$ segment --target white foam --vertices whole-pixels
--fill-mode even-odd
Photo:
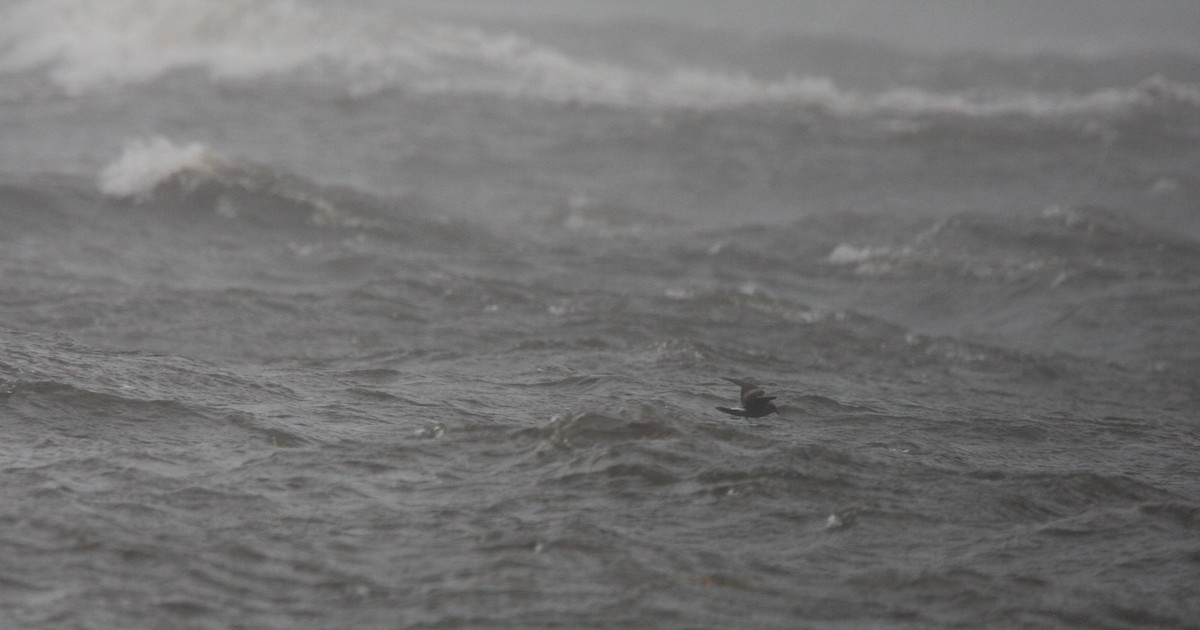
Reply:
[[[579,58],[519,36],[442,23],[411,20],[395,13],[371,13],[330,3],[317,4],[288,0],[29,0],[0,11],[0,72],[42,70],[65,92],[79,94],[109,86],[149,82],[177,69],[198,69],[218,80],[247,80],[278,76],[304,76],[333,81],[355,95],[396,88],[422,93],[477,93],[603,106],[718,109],[760,104],[787,104],[818,109],[834,115],[910,117],[928,115],[1060,117],[1081,114],[1119,114],[1147,102],[1166,101],[1200,107],[1200,88],[1155,77],[1138,86],[1085,93],[940,93],[909,87],[870,94],[842,89],[827,78],[798,76],[766,80],[743,74],[688,68],[654,72]]]
[[[330,53],[320,30],[326,15],[290,1],[226,0],[217,3],[198,0],[44,0],[22,4],[8,12],[2,32],[5,52],[0,68],[23,69],[47,66],[52,79],[68,92],[79,93],[107,85],[149,81],[175,69],[191,67],[206,69],[216,77],[250,78],[293,70]]]
[[[420,50],[431,42],[415,42],[410,32],[391,32],[387,25],[341,9],[320,8],[285,0],[39,0],[18,4],[0,16],[0,69],[11,71],[47,67],[52,80],[69,93],[80,93],[108,85],[146,82],[180,68],[200,68],[219,78],[248,79],[316,67],[325,61],[342,70],[373,67],[381,63],[420,66]]]
[[[857,264],[862,263],[876,257],[890,253],[889,249],[883,248],[857,247],[844,243],[838,245],[828,256],[827,260],[833,264],[842,265]]]
[[[98,187],[103,194],[118,197],[146,198],[152,194],[155,188],[170,178],[186,171],[192,171],[211,174],[221,165],[223,159],[204,145],[197,142],[179,146],[162,136],[133,140],[126,144],[124,151],[116,160],[103,169],[98,178]]]

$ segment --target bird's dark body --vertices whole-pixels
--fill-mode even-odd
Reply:
[[[716,407],[718,410],[734,416],[752,418],[759,418],[778,412],[777,407],[771,402],[777,397],[773,396],[767,396],[762,388],[747,381],[725,377],[727,380],[741,387],[741,408]]]

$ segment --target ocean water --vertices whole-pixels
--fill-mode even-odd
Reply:
[[[323,3],[280,0],[46,0],[0,2],[0,525],[0,626],[8,628],[939,628],[1196,628],[1200,618],[1200,45],[1191,39],[1200,11],[1193,2],[1065,2],[1053,11],[1030,1],[977,10],[937,2],[804,4],[695,2],[692,16],[664,3]],[[749,378],[777,397],[781,414],[750,420],[720,414],[739,393],[724,377]]]

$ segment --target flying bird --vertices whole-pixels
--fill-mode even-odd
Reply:
[[[766,416],[772,413],[778,413],[776,406],[771,402],[776,396],[767,396],[762,388],[747,381],[725,377],[725,379],[741,387],[740,397],[742,408],[715,407],[719,410],[733,416],[752,418],[758,418]]]

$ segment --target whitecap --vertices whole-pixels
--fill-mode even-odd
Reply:
[[[858,264],[869,260],[875,257],[887,254],[889,250],[882,248],[858,247],[844,243],[837,245],[827,258],[828,262],[839,265]]]
[[[619,107],[715,110],[764,105],[790,105],[848,117],[914,118],[932,116],[1063,118],[1077,116],[1118,116],[1143,106],[1166,103],[1200,108],[1200,88],[1155,76],[1135,86],[1107,88],[1090,92],[976,91],[939,92],[904,86],[880,92],[851,91],[822,76],[757,77],[745,72],[686,67],[652,71],[575,56],[516,34],[426,20],[409,19],[397,13],[376,14],[335,5],[279,0],[39,0],[15,4],[0,13],[0,72],[42,71],[66,93],[79,94],[114,86],[145,83],[181,69],[201,70],[215,80],[242,81],[273,77],[331,82],[358,97],[395,88],[421,94],[480,94],[574,104]]]
[[[98,186],[103,194],[116,197],[130,197],[143,199],[151,195],[155,188],[170,178],[186,171],[212,173],[222,164],[222,158],[202,143],[176,144],[162,136],[137,139],[127,143],[122,154],[99,173]]]

